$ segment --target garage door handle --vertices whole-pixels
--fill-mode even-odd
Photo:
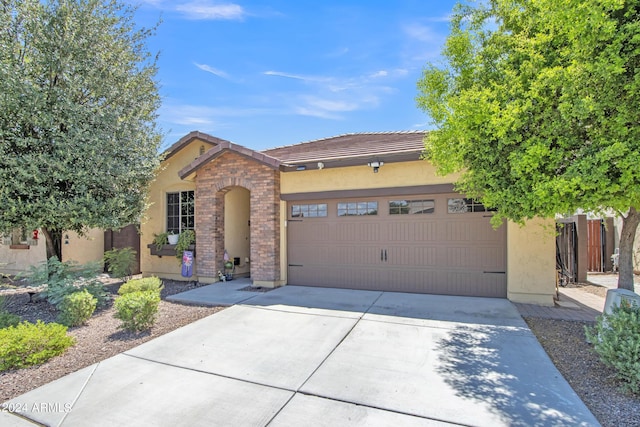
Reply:
[[[484,274],[506,274],[506,271],[483,271]]]
[[[301,264],[288,264],[289,267],[303,267],[303,265]]]
[[[384,260],[386,263],[387,259],[387,251],[385,248],[384,253]]]

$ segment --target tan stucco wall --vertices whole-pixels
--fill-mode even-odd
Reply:
[[[150,186],[148,199],[150,206],[145,213],[141,222],[141,241],[140,258],[142,274],[146,276],[154,275],[163,278],[179,280],[188,280],[181,276],[181,263],[175,256],[160,256],[151,255],[148,245],[153,243],[154,235],[166,231],[166,193],[171,192],[195,190],[195,183],[181,180],[178,175],[179,170],[185,167],[200,155],[200,147],[204,146],[206,150],[211,149],[211,145],[196,139],[161,164],[161,168],[157,173],[156,178]],[[197,259],[197,252],[194,261],[194,280],[198,278],[195,275]],[[196,216],[195,222],[199,221]]]
[[[31,244],[28,249],[11,249],[9,245],[0,244],[0,273],[14,275],[22,272],[29,271],[32,266],[40,265],[46,261],[46,246],[44,237],[42,237],[37,240],[36,245]]]
[[[396,163],[385,163],[376,174],[364,161],[362,166],[356,166],[341,168],[327,168],[320,170],[312,170],[281,173],[281,194],[340,190],[381,188],[441,184],[445,184],[455,182],[457,175],[440,176],[435,174],[435,167],[426,161],[419,161]]]
[[[104,232],[99,229],[90,229],[83,237],[74,232],[66,232],[63,234],[62,247],[62,261],[73,261],[80,264],[85,264],[90,262],[101,261],[104,254]],[[29,240],[30,245],[28,249],[11,249],[9,245],[0,245],[0,272],[8,274],[14,274],[29,271],[32,266],[40,265],[46,261],[46,242],[43,234],[41,232],[37,241]]]
[[[239,187],[235,187],[225,194],[225,227],[225,249],[227,250],[232,262],[234,257],[240,257],[240,265],[235,267],[234,275],[248,275],[250,262],[248,264],[245,260],[250,258],[250,229],[249,225],[250,213],[250,192],[246,189]]]
[[[64,232],[62,242],[62,261],[74,261],[80,264],[85,264],[90,262],[101,261],[104,255],[104,231],[100,229],[90,229],[83,237],[74,232]]]
[[[555,282],[556,278],[555,261],[555,223],[553,219],[534,219],[526,222],[524,226],[509,222],[507,226],[507,269],[508,299],[514,302],[547,305],[554,305]]]

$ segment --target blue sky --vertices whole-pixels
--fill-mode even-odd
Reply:
[[[158,77],[163,103],[159,113],[159,123],[165,135],[164,149],[192,130],[198,130],[258,150],[354,132],[372,132],[428,129],[430,119],[415,106],[416,84],[426,63],[437,62],[448,31],[448,19],[455,1],[443,0],[364,0],[360,1],[254,0],[142,0],[135,15],[138,25],[149,26],[162,19],[157,35],[148,41],[149,50],[160,53]]]

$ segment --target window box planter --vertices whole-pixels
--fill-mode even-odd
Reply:
[[[156,244],[148,244],[147,246],[150,250],[151,255],[160,256],[158,257],[167,256],[171,256],[176,257],[176,245],[172,245],[168,244],[162,245],[159,249]],[[187,248],[193,252],[194,258],[196,257],[195,250],[195,245],[191,245]]]
[[[31,248],[29,244],[13,244],[9,246],[11,250],[12,249],[21,249],[23,250]]]

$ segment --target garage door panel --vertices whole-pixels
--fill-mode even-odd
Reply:
[[[335,241],[340,242],[378,242],[382,239],[381,232],[381,224],[377,223],[350,221],[345,223],[335,224],[331,232]]]
[[[327,267],[334,267],[344,265],[355,267],[359,265],[374,266],[379,264],[381,256],[380,255],[380,249],[376,246],[367,246],[345,245],[336,244],[335,246],[328,248],[329,253],[330,265]]]
[[[420,268],[434,267],[441,264],[441,256],[442,248],[433,245],[431,246],[389,246],[387,253],[388,264],[394,266],[401,266],[405,267],[416,266]]]
[[[364,266],[348,266],[315,266],[289,267],[289,280],[290,284],[325,287],[332,287],[356,289],[389,290],[383,289],[387,282],[388,275],[388,271],[376,271]]]
[[[313,203],[326,203],[328,207],[326,218],[305,218],[301,221],[292,221],[288,226],[289,284],[455,295],[506,297],[506,227],[494,230],[486,213],[447,213],[447,197],[461,197],[454,195],[415,196],[434,201],[435,209],[425,213],[389,214],[389,201],[394,198],[377,198],[378,208],[376,215],[358,215],[339,217],[335,209],[338,203],[352,202],[343,200],[326,200]]]
[[[403,221],[399,221],[388,224],[388,241],[393,242],[401,242],[412,243],[416,241],[422,241],[426,242],[438,240],[438,223],[435,221],[414,222]]]

